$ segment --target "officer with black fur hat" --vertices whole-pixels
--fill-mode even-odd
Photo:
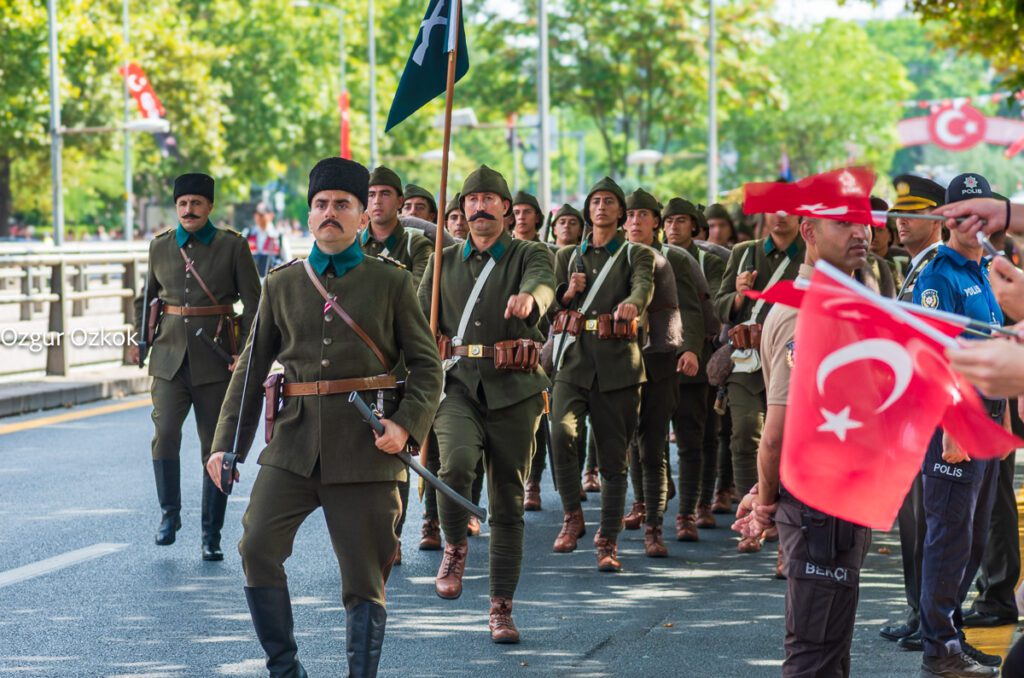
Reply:
[[[246,240],[237,231],[216,229],[209,218],[214,206],[215,180],[204,173],[188,173],[175,178],[173,196],[180,225],[157,236],[150,244],[148,277],[144,294],[135,299],[135,331],[140,338],[146,332],[149,351],[149,373],[153,378],[152,389],[154,433],[151,448],[158,497],[163,515],[154,541],[159,545],[172,545],[181,526],[180,451],[183,424],[190,410],[194,408],[203,464],[209,459],[216,421],[235,363],[248,334],[258,303],[260,291],[259,275]],[[223,560],[220,539],[227,499],[204,474],[202,501],[202,559]],[[138,344],[131,349],[131,360],[139,362]],[[234,306],[240,300],[244,309],[241,316],[236,316]],[[234,358],[230,364],[220,357],[226,353]],[[210,339],[223,350],[217,351],[207,343]]]

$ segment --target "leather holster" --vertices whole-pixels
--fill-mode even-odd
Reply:
[[[284,375],[281,373],[275,373],[268,376],[263,385],[265,390],[265,442],[269,444],[272,438],[274,426],[277,417],[282,396],[282,391],[284,384]]]

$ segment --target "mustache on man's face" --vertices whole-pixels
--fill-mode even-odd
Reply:
[[[328,226],[333,226],[339,229],[339,230],[343,230],[339,222],[331,218],[328,218],[319,225],[317,230],[320,230]]]
[[[466,219],[471,222],[480,219],[484,219],[493,221],[497,221],[497,217],[493,215],[485,210],[479,210]]]
[[[192,213],[187,213],[181,217],[182,219],[195,218],[199,218],[199,215]]]

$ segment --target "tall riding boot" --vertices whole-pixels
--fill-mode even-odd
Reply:
[[[268,658],[266,664],[271,678],[307,678],[307,673],[297,657],[297,647],[293,632],[293,618],[288,589],[275,587],[245,587],[245,594],[254,626],[260,642]]]
[[[220,544],[221,530],[223,525],[228,497],[217,488],[208,474],[204,474],[203,479],[202,508],[202,560],[207,561],[222,561],[224,556]]]
[[[161,519],[155,539],[156,545],[169,545],[175,543],[176,533],[181,527],[180,511],[181,507],[180,488],[180,463],[178,459],[172,460],[153,460],[154,473],[158,497],[162,513]]]
[[[349,678],[376,678],[385,634],[387,613],[384,607],[364,600],[346,613],[347,629],[347,655],[349,667]]]

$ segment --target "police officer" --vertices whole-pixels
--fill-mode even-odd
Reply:
[[[850,676],[850,653],[859,594],[859,573],[871,542],[871,530],[815,510],[790,495],[778,481],[793,355],[800,348],[794,344],[798,309],[779,305],[766,315],[760,347],[766,391],[767,412],[758,452],[759,483],[742,500],[737,515],[745,538],[756,539],[774,519],[779,531],[780,549],[786,552],[785,653],[782,675],[786,677]],[[823,260],[850,275],[865,265],[868,247],[865,225],[807,218],[800,221],[800,234],[806,245],[806,259],[798,274],[809,279],[816,261]]]
[[[700,538],[696,528],[713,528],[716,524],[711,510],[714,497],[718,443],[718,416],[714,409],[716,391],[708,383],[706,365],[714,350],[713,342],[716,332],[712,331],[709,335],[702,336],[698,371],[690,376],[681,371],[678,377],[678,404],[673,415],[673,421],[679,455],[680,499],[676,525],[676,539],[682,541],[696,541]],[[709,289],[717,291],[720,287],[726,264],[717,256],[699,247],[693,239],[705,217],[694,203],[674,197],[666,206],[663,217],[665,237],[669,244],[682,248],[698,260]]]
[[[436,225],[438,209],[433,195],[423,187],[409,183],[404,190],[404,200],[401,211],[403,215],[416,217]]]
[[[556,371],[552,397],[553,441],[556,479],[564,513],[562,528],[554,543],[555,552],[574,552],[578,539],[585,534],[585,522],[580,503],[581,490],[577,446],[580,419],[589,412],[597,444],[598,463],[601,474],[601,524],[595,540],[598,570],[617,573],[622,568],[617,556],[617,536],[621,529],[626,495],[627,448],[636,428],[640,397],[640,386],[645,380],[641,351],[635,332],[637,320],[646,309],[653,292],[654,253],[647,248],[627,244],[621,227],[626,221],[625,193],[607,176],[592,187],[585,204],[585,218],[591,227],[580,246],[563,248],[556,257],[555,272],[557,284],[555,300],[560,310],[551,330],[561,335],[556,338],[554,360]]]
[[[214,205],[214,179],[206,174],[192,173],[176,177],[173,191],[179,226],[163,233],[150,242],[148,276],[144,294],[135,299],[135,331],[150,334],[149,374],[153,377],[152,389],[154,433],[151,446],[155,479],[162,516],[155,540],[158,545],[172,545],[181,526],[180,455],[182,427],[190,409],[194,408],[203,465],[208,460],[218,414],[241,347],[248,333],[259,301],[259,276],[246,240],[236,231],[215,229],[209,217]],[[227,500],[204,474],[202,497],[202,559],[223,560],[219,539]],[[240,318],[236,318],[233,305],[240,300],[244,309]],[[131,350],[131,361],[139,362],[138,345]],[[228,354],[234,359],[229,364],[223,357]],[[219,351],[206,342],[213,340]]]
[[[921,676],[968,677],[997,675],[1000,658],[979,651],[967,643],[963,635],[962,606],[983,556],[996,489],[999,467],[997,460],[972,460],[941,427],[930,441],[922,469],[922,494],[926,527],[922,558],[920,604],[920,628],[924,654]],[[933,259],[920,272],[913,294],[914,302],[930,308],[957,313],[988,324],[1002,325],[1003,316],[983,268],[983,249],[974,237],[957,230],[952,232],[947,245],[939,246]],[[992,195],[986,179],[979,174],[966,173],[954,178],[946,192],[946,203]],[[1006,417],[1006,400],[982,398],[992,419],[1003,424]]]
[[[633,480],[634,495],[638,503],[634,508],[644,526],[645,553],[649,557],[666,557],[667,552],[662,535],[662,523],[666,500],[667,463],[665,449],[670,421],[675,410],[678,396],[677,373],[692,377],[698,372],[703,344],[704,326],[698,289],[686,252],[665,247],[658,258],[667,275],[662,277],[656,260],[654,293],[643,329],[643,351],[646,381],[641,388],[640,412],[636,436],[630,447],[630,469]],[[650,247],[658,247],[656,235],[661,221],[661,204],[651,195],[640,187],[626,198],[627,219],[625,228],[629,242]]]
[[[764,384],[761,371],[762,362],[759,352],[760,327],[772,306],[761,301],[752,301],[743,293],[748,290],[762,291],[782,280],[791,280],[796,277],[804,255],[804,245],[799,233],[798,217],[773,213],[764,215],[765,238],[739,244],[733,249],[720,287],[715,297],[715,306],[721,321],[733,325],[729,336],[735,349],[732,355],[734,366],[727,383],[732,429],[730,446],[735,483],[740,492],[746,492],[757,481],[757,452],[766,409]],[[760,552],[762,539],[748,536],[739,541],[738,550],[743,553]]]
[[[905,623],[883,627],[880,632],[881,637],[898,642],[903,649],[920,650],[919,615],[921,559],[925,527],[922,500],[922,483],[919,475],[914,480],[898,514],[901,554],[908,612]],[[896,223],[899,235],[910,258],[897,297],[900,301],[912,301],[918,277],[924,268],[934,257],[941,243],[941,221],[898,217]],[[897,196],[892,211],[928,214],[945,202],[945,190],[937,183],[929,179],[912,175],[899,175],[894,180]]]
[[[543,337],[538,326],[554,296],[554,278],[547,247],[529,240],[515,239],[504,229],[502,217],[511,209],[512,198],[504,178],[485,164],[468,176],[459,195],[471,228],[467,241],[445,248],[441,266],[441,293],[438,332],[447,339],[440,344],[448,367],[443,398],[434,426],[440,448],[441,479],[468,498],[482,458],[486,471],[490,517],[490,633],[495,643],[518,643],[520,636],[512,618],[513,599],[520,575],[524,529],[524,484],[530,470],[534,436],[544,407],[543,393],[550,383],[539,363]],[[446,542],[445,551],[434,585],[439,596],[446,599],[459,598],[468,551],[466,510],[441,496],[440,510]],[[434,260],[419,290],[421,306],[430,312]]]
[[[384,586],[398,549],[395,528],[401,509],[398,487],[407,474],[396,454],[427,435],[440,396],[441,374],[436,345],[418,303],[410,274],[392,264],[366,256],[355,239],[367,223],[368,170],[357,162],[336,157],[320,161],[311,171],[308,191],[310,231],[316,240],[308,259],[276,268],[266,279],[253,335],[240,360],[221,413],[207,472],[220,484],[225,451],[237,451],[244,461],[261,417],[262,385],[276,359],[284,367],[282,387],[272,386],[271,403],[283,403],[258,461],[260,465],[243,520],[244,533],[239,548],[246,580],[246,597],[256,632],[267,655],[267,666],[273,676],[306,676],[298,657],[284,563],[291,554],[296,532],[309,514],[321,507],[341,569],[342,599],[346,612],[349,676],[376,676],[386,622]],[[376,437],[347,399],[352,391],[383,412],[384,433]],[[396,378],[389,372],[402,357],[408,370],[402,398],[398,397]]]

